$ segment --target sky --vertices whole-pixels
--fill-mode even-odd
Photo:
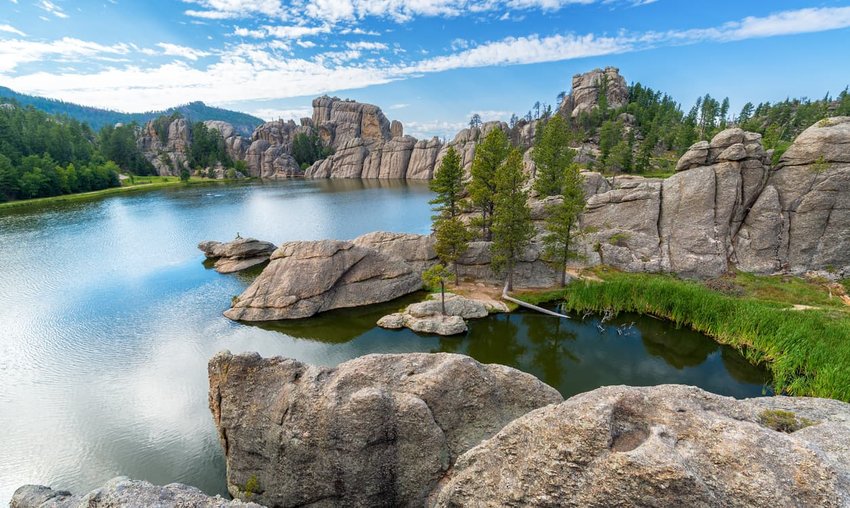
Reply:
[[[572,75],[596,68],[617,66],[628,83],[637,82],[672,95],[687,111],[699,95],[730,98],[733,113],[746,102],[775,101],[790,97],[820,98],[830,92],[834,95],[850,84],[850,1],[733,0],[195,0],[0,0],[0,84],[16,91],[129,112],[156,110],[197,100],[269,119],[310,117],[312,97],[326,94],[378,104],[389,118],[403,121],[408,135],[452,137],[477,112],[485,120],[507,120],[513,112],[521,116],[537,101],[553,104],[559,91],[570,91]]]

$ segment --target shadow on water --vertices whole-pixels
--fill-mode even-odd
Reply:
[[[463,336],[437,338],[421,336],[407,330],[382,330],[374,325],[379,318],[422,298],[419,293],[389,303],[359,308],[330,311],[308,319],[265,323],[256,326],[304,339],[326,343],[347,344],[355,351],[374,352],[376,343],[389,345],[408,344],[412,350],[459,353],[471,356],[482,362],[508,365],[530,373],[557,389],[566,397],[602,386],[622,384],[642,386],[672,383],[695,385],[712,392],[738,397],[751,397],[769,394],[770,374],[763,366],[752,365],[735,349],[718,343],[701,333],[677,327],[672,323],[634,314],[622,314],[603,324],[597,316],[567,320],[525,311],[493,315],[483,319],[469,321],[469,332]]]

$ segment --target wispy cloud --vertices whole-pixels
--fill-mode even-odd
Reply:
[[[41,9],[59,18],[63,19],[68,18],[68,15],[64,12],[62,8],[48,0],[39,0],[35,5]]]
[[[168,43],[158,43],[157,46],[162,49],[164,55],[176,56],[188,59],[194,61],[199,60],[197,59],[211,55],[211,53],[206,51],[196,49],[180,45]]]
[[[10,25],[6,24],[0,24],[0,32],[12,33],[13,34],[21,36],[26,36],[26,34],[22,31]]]
[[[661,32],[620,33],[612,36],[584,34],[529,35],[471,44],[467,48],[437,56],[415,56],[410,60],[391,62],[367,53],[384,47],[379,43],[360,41],[308,57],[299,57],[291,53],[289,38],[316,28],[291,25],[263,27],[266,38],[248,43],[229,44],[221,50],[207,51],[162,43],[157,47],[166,55],[179,56],[184,60],[174,62],[112,67],[94,72],[41,72],[15,76],[11,72],[23,63],[59,60],[117,58],[133,52],[150,54],[151,50],[120,44],[110,46],[69,38],[48,42],[27,41],[19,39],[4,40],[0,46],[0,73],[5,85],[24,91],[92,105],[138,110],[155,109],[183,102],[190,98],[215,103],[224,103],[236,100],[263,100],[310,95],[364,87],[452,69],[558,61],[643,50],[655,47],[706,42],[722,43],[746,39],[850,28],[850,7],[787,10],[762,17],[749,17],[715,27]],[[307,47],[309,43],[295,37],[291,44]],[[320,30],[331,30],[323,24]]]

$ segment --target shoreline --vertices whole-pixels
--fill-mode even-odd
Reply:
[[[237,182],[246,182],[256,180],[252,178],[238,179],[210,179],[194,177],[185,182],[176,177],[149,177],[153,178],[165,178],[165,181],[153,181],[125,186],[115,187],[82,193],[77,193],[46,197],[12,201],[0,203],[0,212],[7,210],[30,207],[37,207],[70,202],[92,200],[126,193],[155,190],[176,187],[183,185],[189,186],[217,184],[229,184]]]

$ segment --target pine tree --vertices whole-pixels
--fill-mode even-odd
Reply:
[[[536,179],[534,183],[534,188],[540,196],[553,196],[559,194],[561,190],[564,173],[573,160],[576,152],[569,147],[570,134],[566,123],[560,115],[556,115],[543,126],[541,134],[533,149],[532,158],[536,166]]]
[[[447,266],[451,266],[453,271],[455,281],[455,285],[459,284],[459,274],[457,262],[467,249],[470,238],[470,233],[466,226],[459,217],[443,217],[435,221],[434,226],[434,232],[436,240],[434,247],[437,257]]]
[[[471,170],[471,179],[468,190],[473,204],[481,213],[480,223],[482,230],[482,235],[484,239],[489,241],[492,237],[491,226],[495,203],[496,187],[496,175],[498,168],[502,165],[510,150],[510,145],[506,134],[500,129],[493,129],[476,148]]]
[[[527,179],[522,169],[522,153],[517,149],[512,149],[504,162],[498,169],[496,175],[496,190],[492,229],[493,233],[493,243],[491,244],[492,266],[497,273],[507,273],[507,291],[512,290],[514,269],[518,257],[534,235],[534,229],[531,218],[531,211],[527,202],[528,194],[523,189]]]
[[[571,256],[571,241],[577,227],[578,219],[584,208],[586,200],[583,189],[583,179],[576,164],[571,164],[564,173],[561,192],[563,199],[561,203],[550,206],[547,210],[547,217],[545,223],[547,233],[544,237],[544,254],[547,259],[557,264],[561,272],[561,287],[566,284],[566,266]]]
[[[438,168],[434,178],[430,183],[430,189],[438,195],[429,203],[436,206],[433,210],[438,213],[438,217],[446,217],[455,218],[459,212],[459,205],[464,191],[463,174],[460,157],[454,147],[449,147]]]

